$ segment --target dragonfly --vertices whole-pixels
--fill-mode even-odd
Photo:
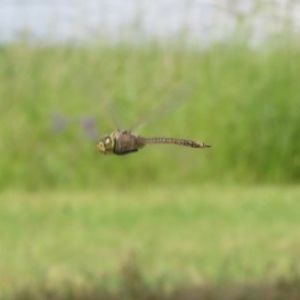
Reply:
[[[152,144],[169,144],[201,149],[212,147],[202,141],[181,138],[167,137],[146,137],[134,134],[132,131],[132,129],[140,125],[141,122],[139,122],[130,129],[121,130],[123,129],[116,129],[110,134],[103,136],[96,145],[99,152],[103,154],[108,154],[123,155],[133,153],[138,151],[143,148],[147,145]],[[169,109],[167,105],[164,110]],[[145,119],[141,121],[145,124]],[[160,113],[164,111],[161,108]],[[172,100],[172,104],[174,104]]]
[[[180,138],[166,137],[145,137],[133,134],[130,130],[125,130],[115,129],[112,133],[101,138],[97,145],[97,148],[100,153],[107,154],[111,154],[122,155],[131,153],[136,152],[148,144],[170,144],[183,146],[195,148],[208,148],[212,146],[200,141],[192,140]]]

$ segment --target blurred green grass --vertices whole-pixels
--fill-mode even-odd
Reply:
[[[168,283],[185,282],[247,282],[276,279],[280,277],[290,278],[299,273],[298,257],[300,244],[299,227],[299,202],[300,192],[298,187],[252,186],[245,187],[215,185],[187,186],[182,187],[174,186],[153,186],[146,188],[105,189],[92,192],[50,192],[28,193],[10,192],[2,193],[0,197],[0,233],[1,237],[0,258],[0,289],[10,290],[15,286],[26,285],[42,278],[53,280],[59,285],[66,278],[93,282],[103,274],[118,275],[119,268],[131,254],[135,254],[141,268],[146,271],[147,280],[154,281],[164,278]]]
[[[150,43],[137,47],[122,44],[108,46],[102,43],[82,47],[60,46],[34,46],[24,42],[0,47],[0,100],[1,120],[0,133],[1,137],[0,150],[0,188],[5,189],[20,188],[30,190],[61,188],[98,188],[113,184],[171,183],[175,184],[222,180],[226,181],[253,182],[298,182],[300,177],[300,122],[299,79],[300,63],[298,59],[300,48],[296,42],[273,45],[254,49],[242,43],[216,44],[207,49],[197,50],[178,45],[169,46]],[[96,151],[95,142],[87,137],[79,123],[82,118],[97,118],[97,130],[102,134],[111,132],[113,128],[109,120],[115,115],[123,127],[129,127],[143,116],[147,116],[156,107],[174,98],[174,103],[183,98],[183,103],[175,104],[173,110],[139,130],[138,134],[172,136],[200,139],[214,146],[206,152],[169,146],[149,146],[137,154],[121,158],[100,156]],[[74,121],[61,133],[55,134],[51,128],[51,117],[54,113],[66,116]]]

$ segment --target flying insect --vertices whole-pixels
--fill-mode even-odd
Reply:
[[[198,141],[180,138],[164,137],[145,137],[133,134],[130,130],[125,130],[115,129],[112,133],[101,138],[97,145],[97,148],[100,153],[107,154],[111,154],[122,155],[131,153],[136,152],[148,144],[170,144],[183,146],[195,148],[207,148],[211,147],[211,146],[201,141]]]

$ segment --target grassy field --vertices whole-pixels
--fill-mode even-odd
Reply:
[[[299,226],[300,192],[299,187],[248,187],[208,185],[186,186],[180,187],[155,186],[146,188],[126,188],[106,189],[90,192],[60,192],[26,193],[10,192],[2,193],[0,197],[0,233],[1,237],[0,258],[0,290],[12,291],[17,286],[24,286],[37,282],[44,281],[55,286],[67,279],[77,284],[96,282],[104,274],[111,276],[113,285],[120,271],[120,266],[133,256],[149,282],[162,279],[170,285],[185,281],[202,283],[270,281],[281,277],[292,278],[300,272],[299,258],[300,240]]]

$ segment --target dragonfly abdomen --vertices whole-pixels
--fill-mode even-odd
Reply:
[[[190,147],[195,148],[206,148],[211,146],[209,145],[208,145],[201,141],[197,141],[186,139],[176,138],[156,137],[147,138],[143,137],[138,137],[146,144],[172,144]]]

